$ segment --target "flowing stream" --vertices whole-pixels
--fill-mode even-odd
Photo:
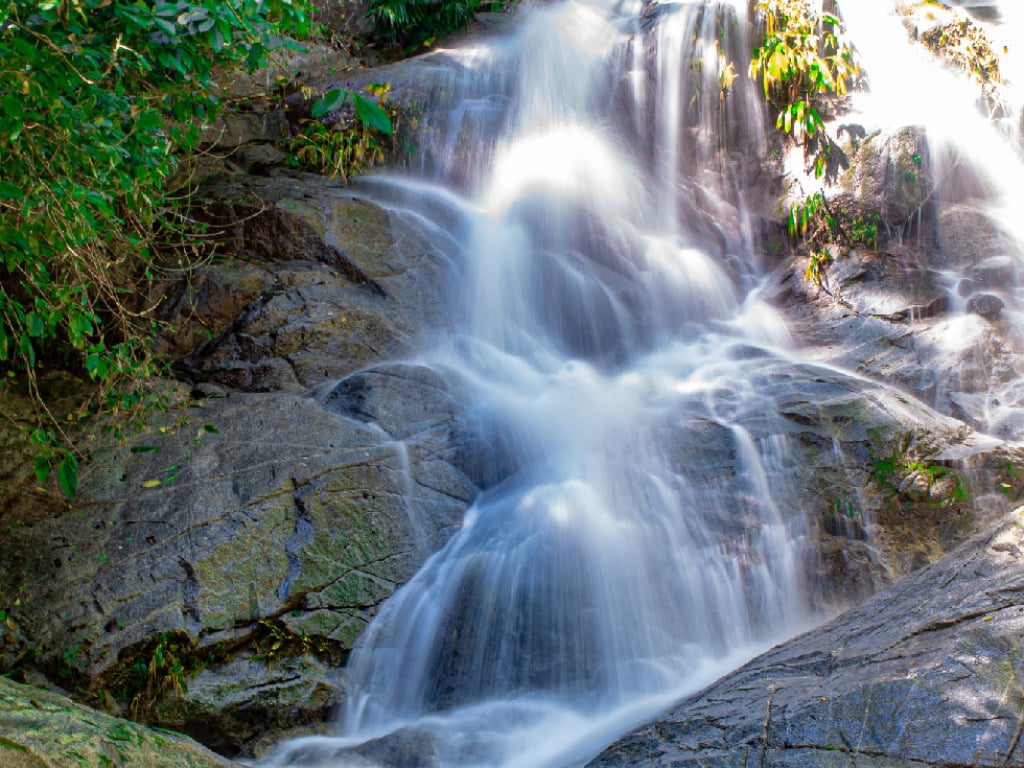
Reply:
[[[786,325],[758,294],[763,276],[747,195],[767,150],[759,85],[745,76],[751,51],[747,1],[639,3],[573,0],[523,8],[511,32],[453,53],[462,73],[447,89],[457,94],[436,124],[421,179],[377,178],[364,183],[365,195],[411,217],[447,222],[434,233],[457,275],[450,293],[457,312],[456,332],[422,353],[418,361],[461,381],[490,459],[493,482],[470,508],[458,533],[384,606],[352,654],[339,736],[303,738],[280,747],[266,762],[277,765],[561,766],[578,764],[643,718],[822,617],[809,600],[806,517],[786,500],[786,476],[793,459],[787,437],[754,435],[747,425],[774,407],[755,382],[766,365],[790,355]],[[726,478],[701,473],[700,451],[728,451],[736,471]]]

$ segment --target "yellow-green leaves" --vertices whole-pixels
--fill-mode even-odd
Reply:
[[[319,173],[347,180],[350,175],[361,173],[382,162],[385,157],[384,138],[394,133],[392,118],[386,100],[390,85],[374,83],[366,87],[373,98],[342,89],[330,90],[312,106],[312,117],[318,118],[343,107],[348,101],[352,101],[356,117],[341,128],[329,128],[316,119],[303,121],[300,133],[284,142],[284,149],[291,153],[293,163]]]
[[[848,81],[858,74],[855,51],[845,37],[838,17],[831,13],[815,11],[807,0],[760,0],[755,7],[764,19],[766,34],[763,42],[754,52],[749,71],[750,78],[761,78],[765,99],[778,109],[777,128],[797,138],[812,136],[822,127],[822,121],[814,105],[819,94],[834,93],[841,96],[846,93]]]

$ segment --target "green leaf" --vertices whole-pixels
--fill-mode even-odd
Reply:
[[[49,475],[51,470],[48,460],[42,456],[36,456],[33,460],[33,465],[34,473],[38,482],[41,483],[45,482]]]
[[[78,475],[78,463],[76,457],[70,453],[66,453],[64,460],[58,468],[57,471],[58,482],[62,491],[68,499],[74,499],[77,493]]]
[[[344,104],[350,94],[347,90],[341,89],[334,89],[325,94],[323,97],[315,102],[312,107],[312,117],[317,118],[322,117],[330,112],[341,108]]]
[[[18,350],[20,355],[28,361],[30,367],[34,367],[36,362],[36,355],[35,348],[27,332],[23,332],[20,337]]]
[[[25,323],[27,327],[28,334],[34,338],[41,338],[45,331],[45,326],[41,317],[35,312],[29,312],[25,319]]]
[[[95,352],[87,356],[84,367],[92,379],[102,379],[106,377],[109,371],[109,363],[99,354]]]
[[[159,111],[155,109],[149,109],[140,113],[136,121],[136,129],[142,131],[151,131],[160,127],[163,125],[163,118]]]
[[[177,28],[174,23],[165,19],[157,17],[153,17],[154,24],[169,37],[173,39],[177,38]]]
[[[22,120],[24,113],[24,106],[21,98],[13,93],[6,94],[1,102],[4,112],[12,119],[18,121]]]
[[[10,182],[0,180],[0,200],[19,200],[24,199],[24,194],[21,188],[15,184]]]
[[[382,133],[390,136],[393,132],[393,127],[390,119],[380,104],[359,94],[353,93],[352,96],[357,116],[364,124]]]
[[[160,449],[156,446],[148,445],[137,445],[130,448],[130,453],[145,453],[158,451]]]

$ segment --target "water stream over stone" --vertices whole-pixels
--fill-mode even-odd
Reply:
[[[794,460],[787,436],[756,433],[749,426],[775,407],[759,385],[766,371],[791,359],[786,325],[759,296],[763,270],[747,198],[766,147],[759,85],[746,77],[750,46],[746,1],[640,4],[587,1],[524,7],[513,32],[455,54],[463,68],[456,105],[439,125],[423,166],[437,181],[377,178],[361,187],[369,199],[425,221],[445,221],[435,237],[456,269],[450,300],[459,307],[456,331],[417,359],[464,387],[490,483],[467,513],[460,531],[384,606],[352,655],[338,737],[306,737],[280,747],[266,762],[276,765],[562,766],[576,764],[668,702],[705,684],[758,651],[822,618],[809,599],[807,562],[812,559],[804,515],[786,499],[787,471]],[[720,431],[737,470],[722,478],[695,471],[706,430]],[[731,61],[738,76],[723,100],[721,76]]]

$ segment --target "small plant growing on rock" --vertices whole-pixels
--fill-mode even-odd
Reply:
[[[397,114],[386,98],[389,88],[388,84],[369,85],[369,92],[380,101],[374,101],[360,94],[342,90],[332,91],[313,105],[313,118],[302,121],[299,134],[285,141],[285,148],[298,166],[347,182],[350,176],[364,172],[384,162],[386,155],[385,140],[393,134]],[[326,126],[318,119],[331,111],[340,109],[351,99],[355,115],[348,118],[345,124],[337,129]]]
[[[980,86],[983,99],[992,114],[998,113],[1000,109],[997,91],[1002,81],[999,57],[991,41],[982,29],[968,18],[961,18],[936,26],[924,32],[920,39],[927,48],[957,68],[967,73]]]
[[[132,667],[136,692],[129,705],[129,713],[132,720],[143,721],[148,718],[156,704],[170,693],[182,698],[187,691],[183,658],[189,649],[167,634],[162,634],[148,661],[138,659]]]
[[[425,46],[431,46],[437,38],[466,27],[473,19],[480,4],[479,0],[438,0],[434,2],[422,2],[418,0],[368,0],[366,17],[372,23],[375,36],[383,43],[404,48],[410,52]]]

